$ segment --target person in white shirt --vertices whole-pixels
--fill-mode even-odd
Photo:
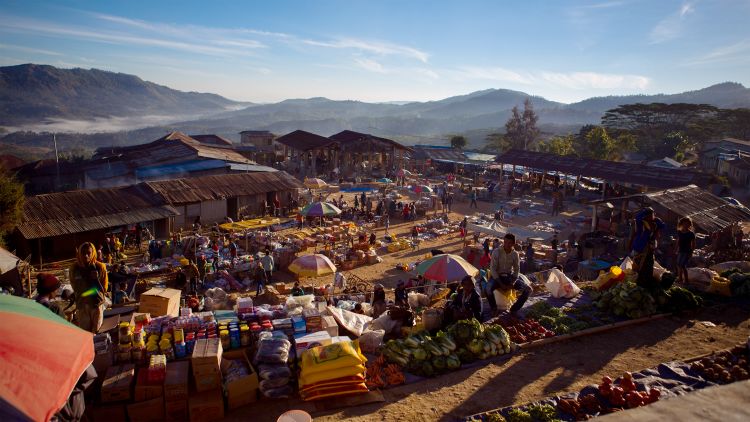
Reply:
[[[272,279],[272,274],[274,267],[274,260],[272,255],[269,249],[265,249],[265,255],[261,259],[261,267],[263,268],[265,275],[266,283],[270,283]]]
[[[508,233],[504,236],[502,247],[499,247],[499,242],[495,242],[495,247],[492,253],[490,268],[490,274],[489,291],[487,296],[488,302],[493,313],[497,313],[497,305],[494,296],[494,290],[498,289],[504,291],[511,289],[520,291],[520,295],[517,300],[510,309],[511,314],[516,314],[522,307],[532,292],[532,288],[524,279],[519,277],[520,259],[518,252],[515,249],[515,237],[512,233]]]

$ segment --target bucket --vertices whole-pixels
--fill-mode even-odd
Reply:
[[[440,329],[442,325],[443,318],[443,314],[441,309],[428,309],[424,311],[423,310],[422,319],[426,330],[430,331]]]
[[[312,417],[307,412],[300,410],[291,410],[282,414],[277,420],[277,422],[312,422]]]

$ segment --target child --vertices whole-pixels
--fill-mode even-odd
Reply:
[[[121,282],[117,285],[115,285],[115,290],[113,294],[113,301],[115,305],[123,304],[129,302],[129,299],[126,291],[127,289],[127,282]]]
[[[688,217],[683,217],[678,222],[678,229],[677,248],[678,252],[677,265],[677,279],[678,283],[687,283],[688,279],[687,270],[687,266],[691,258],[696,245],[695,237],[692,220]]]

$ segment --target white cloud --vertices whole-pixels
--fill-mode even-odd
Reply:
[[[650,83],[650,79],[644,76],[632,75],[607,74],[590,72],[574,72],[568,73],[546,72],[542,72],[539,77],[544,81],[566,88],[576,90],[583,90],[594,89],[599,90],[630,89],[643,90],[647,88]]]
[[[374,60],[363,58],[356,58],[355,63],[360,67],[371,72],[380,73],[388,73],[381,64]]]
[[[534,81],[529,77],[514,71],[500,67],[485,67],[465,66],[458,69],[456,76],[458,80],[474,79],[487,80],[505,82],[514,82],[524,84],[530,84]]]
[[[651,44],[655,44],[665,42],[677,38],[682,35],[686,27],[685,22],[688,16],[695,13],[694,2],[684,2],[677,11],[666,17],[656,24],[650,33],[650,40]]]
[[[729,62],[739,60],[744,60],[746,61],[750,59],[750,39],[746,39],[733,44],[726,46],[719,47],[706,54],[683,63],[688,66],[714,63],[719,62]]]
[[[340,49],[352,49],[377,54],[382,56],[393,55],[415,59],[425,63],[428,61],[429,56],[427,53],[411,47],[376,41],[367,41],[350,38],[345,38],[332,41],[302,40],[304,44],[321,47]]]
[[[53,51],[42,49],[25,47],[23,46],[12,45],[0,44],[0,49],[6,50],[10,50],[23,52],[36,54],[40,54],[54,56],[62,56],[63,54]]]

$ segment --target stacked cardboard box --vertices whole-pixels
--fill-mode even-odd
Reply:
[[[248,375],[232,380],[227,379],[225,383],[225,389],[227,400],[227,405],[230,410],[255,402],[257,399],[257,392],[259,385],[259,379],[250,362],[249,349],[242,349],[227,352],[222,355],[222,369],[228,368],[233,361],[241,361],[243,366],[248,371]]]
[[[167,422],[179,422],[188,420],[188,404],[189,382],[189,371],[190,367],[189,362],[185,361],[179,362],[170,362],[167,366],[166,376],[163,388],[164,392],[165,418]]]
[[[106,403],[110,402],[131,400],[131,389],[135,376],[135,367],[131,364],[112,366],[107,371],[102,384],[101,391],[101,402]]]
[[[322,319],[319,311],[315,308],[307,308],[303,310],[303,316],[305,320],[306,324],[306,330],[311,333],[323,330],[322,329]]]
[[[220,364],[223,351],[221,343],[219,339],[201,339],[197,340],[191,358],[192,370],[197,392],[203,392],[222,387],[221,373]]]

